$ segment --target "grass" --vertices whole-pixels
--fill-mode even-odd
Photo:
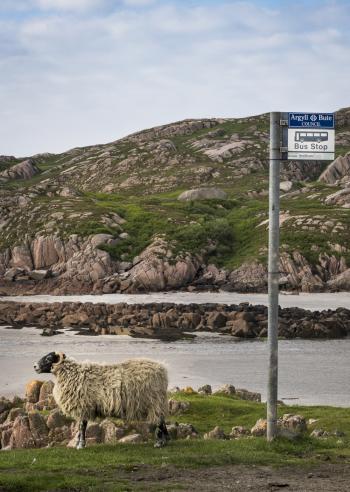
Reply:
[[[55,490],[143,490],[137,488],[137,483],[130,488],[127,481],[135,466],[149,465],[157,469],[169,466],[199,468],[211,466],[243,464],[248,465],[290,465],[307,466],[323,460],[350,462],[350,442],[348,437],[341,439],[332,438],[319,440],[305,436],[294,441],[280,439],[268,444],[264,438],[257,438],[226,441],[208,441],[201,439],[193,441],[180,440],[171,442],[167,448],[160,450],[153,449],[152,443],[129,445],[98,445],[89,447],[83,451],[64,448],[17,450],[1,454],[0,463],[0,486],[10,491]],[[235,425],[244,425],[250,427],[260,418],[264,417],[266,412],[264,404],[239,400],[233,397],[192,395],[180,393],[171,397],[190,402],[190,407],[183,415],[171,418],[183,422],[192,423],[201,434],[219,424],[227,433]],[[350,415],[348,409],[329,407],[290,407],[284,406],[279,408],[279,413],[298,413],[306,417],[320,419],[315,425],[329,431],[342,430],[350,437]]]
[[[116,227],[107,226],[105,218],[112,212],[118,213],[128,221],[121,228],[130,235],[114,246],[104,246],[114,259],[132,260],[151,243],[155,234],[163,235],[170,243],[174,255],[203,254],[204,249],[209,250],[203,260],[232,270],[243,263],[255,260],[266,262],[267,226],[258,227],[268,216],[268,198],[263,196],[253,197],[249,192],[267,191],[268,177],[267,167],[241,177],[235,177],[234,173],[241,157],[251,157],[267,163],[267,144],[255,132],[268,132],[268,115],[230,120],[210,128],[203,128],[189,135],[170,136],[177,149],[170,153],[168,158],[177,157],[179,164],[170,165],[166,162],[149,161],[153,153],[131,141],[122,141],[108,145],[112,164],[117,170],[107,176],[119,193],[100,193],[105,181],[97,179],[87,185],[86,161],[96,163],[107,146],[97,146],[81,148],[75,152],[44,156],[38,162],[41,173],[26,181],[13,181],[0,185],[0,188],[26,193],[33,186],[47,179],[54,183],[62,170],[74,166],[80,166],[72,176],[66,173],[58,187],[66,185],[76,188],[80,194],[78,198],[48,197],[45,191],[33,198],[27,210],[17,209],[10,223],[3,228],[0,237],[0,248],[21,244],[26,233],[31,235],[39,231],[43,234],[58,233],[63,239],[74,233],[84,237],[94,234],[107,233],[117,237],[121,231]],[[281,198],[281,209],[290,211],[291,215],[304,215],[309,217],[320,215],[341,220],[345,227],[344,231],[331,234],[289,226],[288,222],[281,229],[281,244],[287,244],[290,253],[297,249],[313,263],[317,263],[319,252],[338,255],[331,250],[328,241],[346,246],[350,240],[350,216],[348,210],[340,213],[336,207],[324,205],[322,201],[325,196],[338,190],[319,183],[310,183],[310,193],[301,194],[296,198]],[[193,142],[202,138],[211,138],[208,134],[219,131],[215,139],[227,140],[236,133],[243,139],[248,138],[253,145],[259,143],[261,148],[249,148],[220,162],[215,162],[192,146]],[[197,202],[179,202],[176,197],[187,188],[202,186],[219,186],[229,194],[229,201],[214,200]],[[213,175],[208,183],[198,184],[196,170],[201,167],[212,169]],[[158,175],[164,178],[178,178],[168,187],[165,179],[163,193],[158,192],[161,186],[154,186],[152,178]],[[140,179],[139,183],[127,191],[119,186],[129,175]],[[118,169],[118,164],[132,154],[139,158],[131,167]],[[58,211],[65,213],[63,219],[51,219],[51,214]],[[319,196],[310,200],[306,196],[316,191]],[[337,152],[344,153],[350,149],[337,147]],[[319,245],[319,251],[311,250],[313,244]],[[350,262],[350,253],[345,253],[346,260]],[[217,248],[207,248],[215,243]],[[299,183],[295,187],[306,185]]]

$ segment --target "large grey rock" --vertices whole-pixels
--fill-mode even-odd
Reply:
[[[156,238],[151,245],[147,248],[139,255],[137,264],[129,270],[129,276],[127,284],[129,291],[156,291],[179,288],[191,282],[195,276],[199,266],[199,262],[194,258],[189,256],[176,259],[170,263],[168,258],[172,255],[168,248],[167,242],[161,238]]]
[[[218,426],[215,427],[215,428],[207,433],[204,434],[204,439],[208,440],[213,439],[218,439],[220,440],[227,439],[227,437],[222,429]]]
[[[348,188],[343,189],[331,194],[326,197],[325,202],[328,205],[336,205],[346,207],[348,204],[350,207],[350,187],[346,187]]]
[[[216,199],[227,199],[227,194],[222,190],[218,188],[200,188],[196,189],[189,190],[184,192],[179,195],[178,200],[183,201],[201,200]]]
[[[280,184],[280,190],[284,192],[287,192],[291,190],[293,185],[292,181],[281,181]]]
[[[31,253],[29,247],[26,245],[21,245],[17,246],[14,246],[11,251],[12,255],[11,264],[14,267],[31,270],[33,269],[33,265]]]
[[[328,184],[333,184],[337,181],[341,179],[345,176],[350,176],[350,153],[348,153],[344,156],[340,156],[334,160],[331,164],[329,164],[325,170],[319,178],[319,180]]]
[[[18,416],[14,422],[13,427],[12,434],[10,440],[9,446],[11,449],[24,448],[32,448],[36,446],[36,444],[30,428],[30,422],[28,416],[22,415],[24,416]]]
[[[141,434],[132,434],[119,439],[119,443],[132,444],[134,444],[142,442],[142,438]]]
[[[327,286],[332,290],[349,291],[350,289],[350,268],[337,275],[333,278],[327,282]]]
[[[245,263],[235,270],[230,274],[230,284],[233,290],[242,292],[247,291],[262,292],[266,291],[267,287],[267,270],[265,266],[255,261],[251,263]]]
[[[27,159],[11,167],[0,173],[0,181],[6,181],[12,179],[29,179],[40,172],[39,168],[36,165],[34,159]]]

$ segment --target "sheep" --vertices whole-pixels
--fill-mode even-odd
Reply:
[[[86,362],[81,363],[67,357],[62,353],[51,352],[39,360],[34,366],[36,373],[52,373],[56,378],[53,395],[58,406],[64,414],[79,421],[79,429],[77,449],[85,448],[85,434],[88,420],[93,420],[97,417],[119,417],[127,422],[141,420],[157,425],[155,434],[156,440],[155,447],[163,447],[167,442],[169,437],[165,421],[168,411],[167,389],[168,381],[166,367],[154,361],[145,359],[134,359],[111,365]]]

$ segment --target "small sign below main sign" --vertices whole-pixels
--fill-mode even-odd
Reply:
[[[334,115],[327,113],[288,113],[288,160],[334,160],[335,137],[334,122]]]

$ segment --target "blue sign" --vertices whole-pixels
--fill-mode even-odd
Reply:
[[[334,113],[288,113],[288,124],[289,128],[301,128],[299,127],[308,128],[323,128],[334,129]]]

